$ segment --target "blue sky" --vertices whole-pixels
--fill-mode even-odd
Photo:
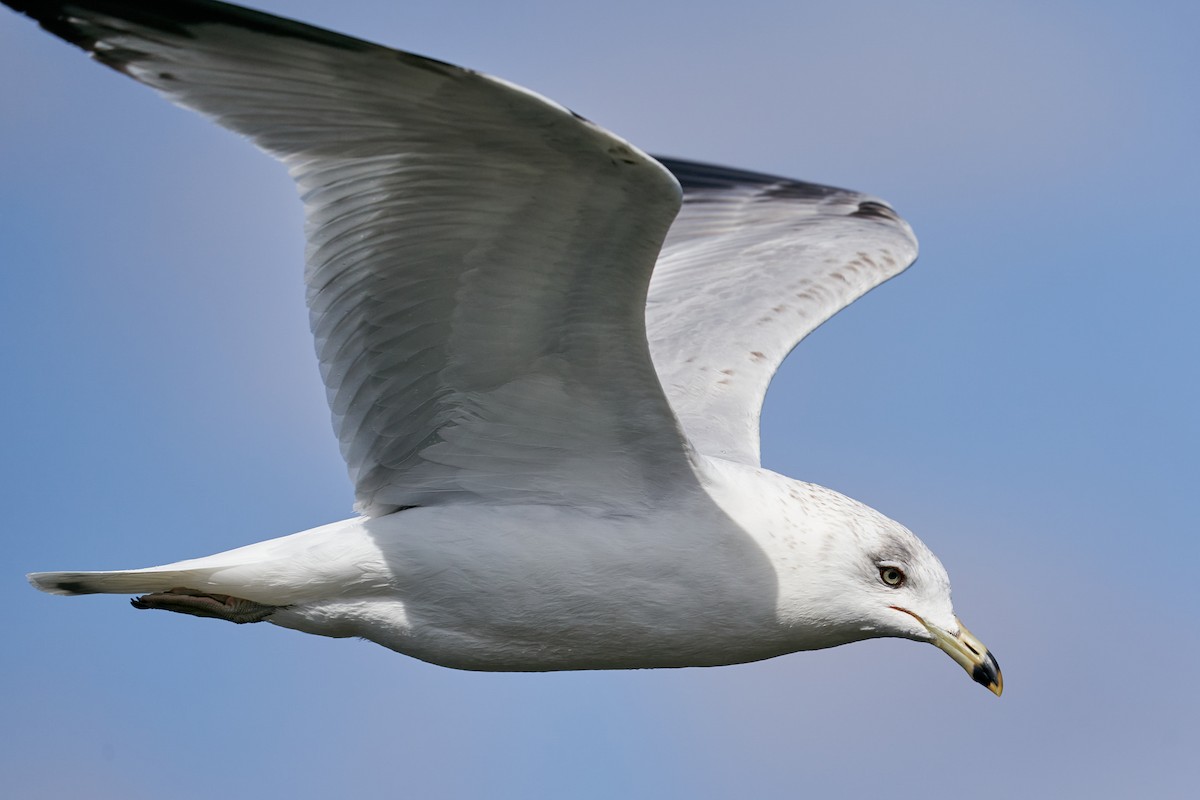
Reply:
[[[257,7],[499,75],[556,99],[648,150],[852,187],[886,198],[911,222],[923,245],[919,263],[821,328],[788,359],[768,394],[762,438],[765,465],[855,496],[910,526],[941,556],[955,584],[956,610],[1001,660],[1007,693],[997,701],[933,647],[882,640],[726,669],[494,676],[442,670],[363,643],[130,610],[124,597],[65,599],[36,594],[22,579],[31,570],[136,567],[201,555],[346,517],[352,494],[329,424],[303,306],[301,209],[283,169],[242,141],[82,56],[13,13],[0,14],[0,220],[5,289],[0,295],[5,531],[1,781],[16,798],[146,798],[392,796],[433,798],[830,796],[1191,796],[1200,702],[1192,669],[1200,654],[1194,571],[1200,560],[1195,505],[1200,440],[1194,187],[1199,183],[1198,6],[1187,2],[804,3],[321,2],[264,0]]]

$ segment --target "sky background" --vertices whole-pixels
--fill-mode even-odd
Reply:
[[[1192,797],[1200,738],[1197,494],[1200,401],[1196,213],[1200,5],[1192,2],[536,2],[260,0],[257,7],[498,75],[551,97],[648,150],[855,188],[888,199],[920,236],[920,262],[819,329],[786,362],[768,394],[763,425],[764,465],[854,496],[908,525],[940,556],[954,580],[956,611],[1001,661],[1007,693],[998,701],[934,647],[888,639],[723,669],[529,675],[464,673],[433,667],[366,643],[131,610],[123,596],[65,599],[35,593],[22,578],[28,570],[132,568],[206,554],[347,517],[353,495],[332,434],[303,307],[301,208],[283,169],[249,145],[86,58],[13,13],[0,12],[0,342],[4,534],[0,787],[19,798],[404,797],[424,798],[869,796],[906,797]]]

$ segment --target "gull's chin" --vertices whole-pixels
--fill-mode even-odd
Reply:
[[[926,643],[936,643],[936,638],[923,618],[919,615],[902,607],[892,605],[890,608],[904,615],[904,630],[894,635]]]

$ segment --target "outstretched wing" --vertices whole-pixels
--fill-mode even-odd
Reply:
[[[759,462],[759,415],[770,379],[789,351],[821,323],[875,286],[903,271],[917,256],[917,243],[909,226],[883,201],[850,191],[761,174],[659,157],[680,181],[684,191],[683,207],[668,235],[651,281],[647,310],[647,326],[654,363],[673,409],[698,452],[758,466]]]
[[[379,515],[400,506],[454,502],[557,503],[624,511],[655,503],[693,478],[687,447],[654,371],[646,342],[644,315],[647,286],[660,245],[679,204],[679,186],[666,170],[634,147],[536,94],[475,72],[230,5],[205,0],[6,2],[99,60],[247,137],[286,164],[301,189],[307,216],[307,284],[312,326],[337,433],[363,512]]]

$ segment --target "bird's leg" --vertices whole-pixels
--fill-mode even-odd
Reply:
[[[260,622],[282,607],[262,604],[252,601],[225,595],[211,594],[181,587],[144,595],[130,600],[133,607],[140,609],[158,609],[172,611],[202,617],[218,618],[238,624]]]

